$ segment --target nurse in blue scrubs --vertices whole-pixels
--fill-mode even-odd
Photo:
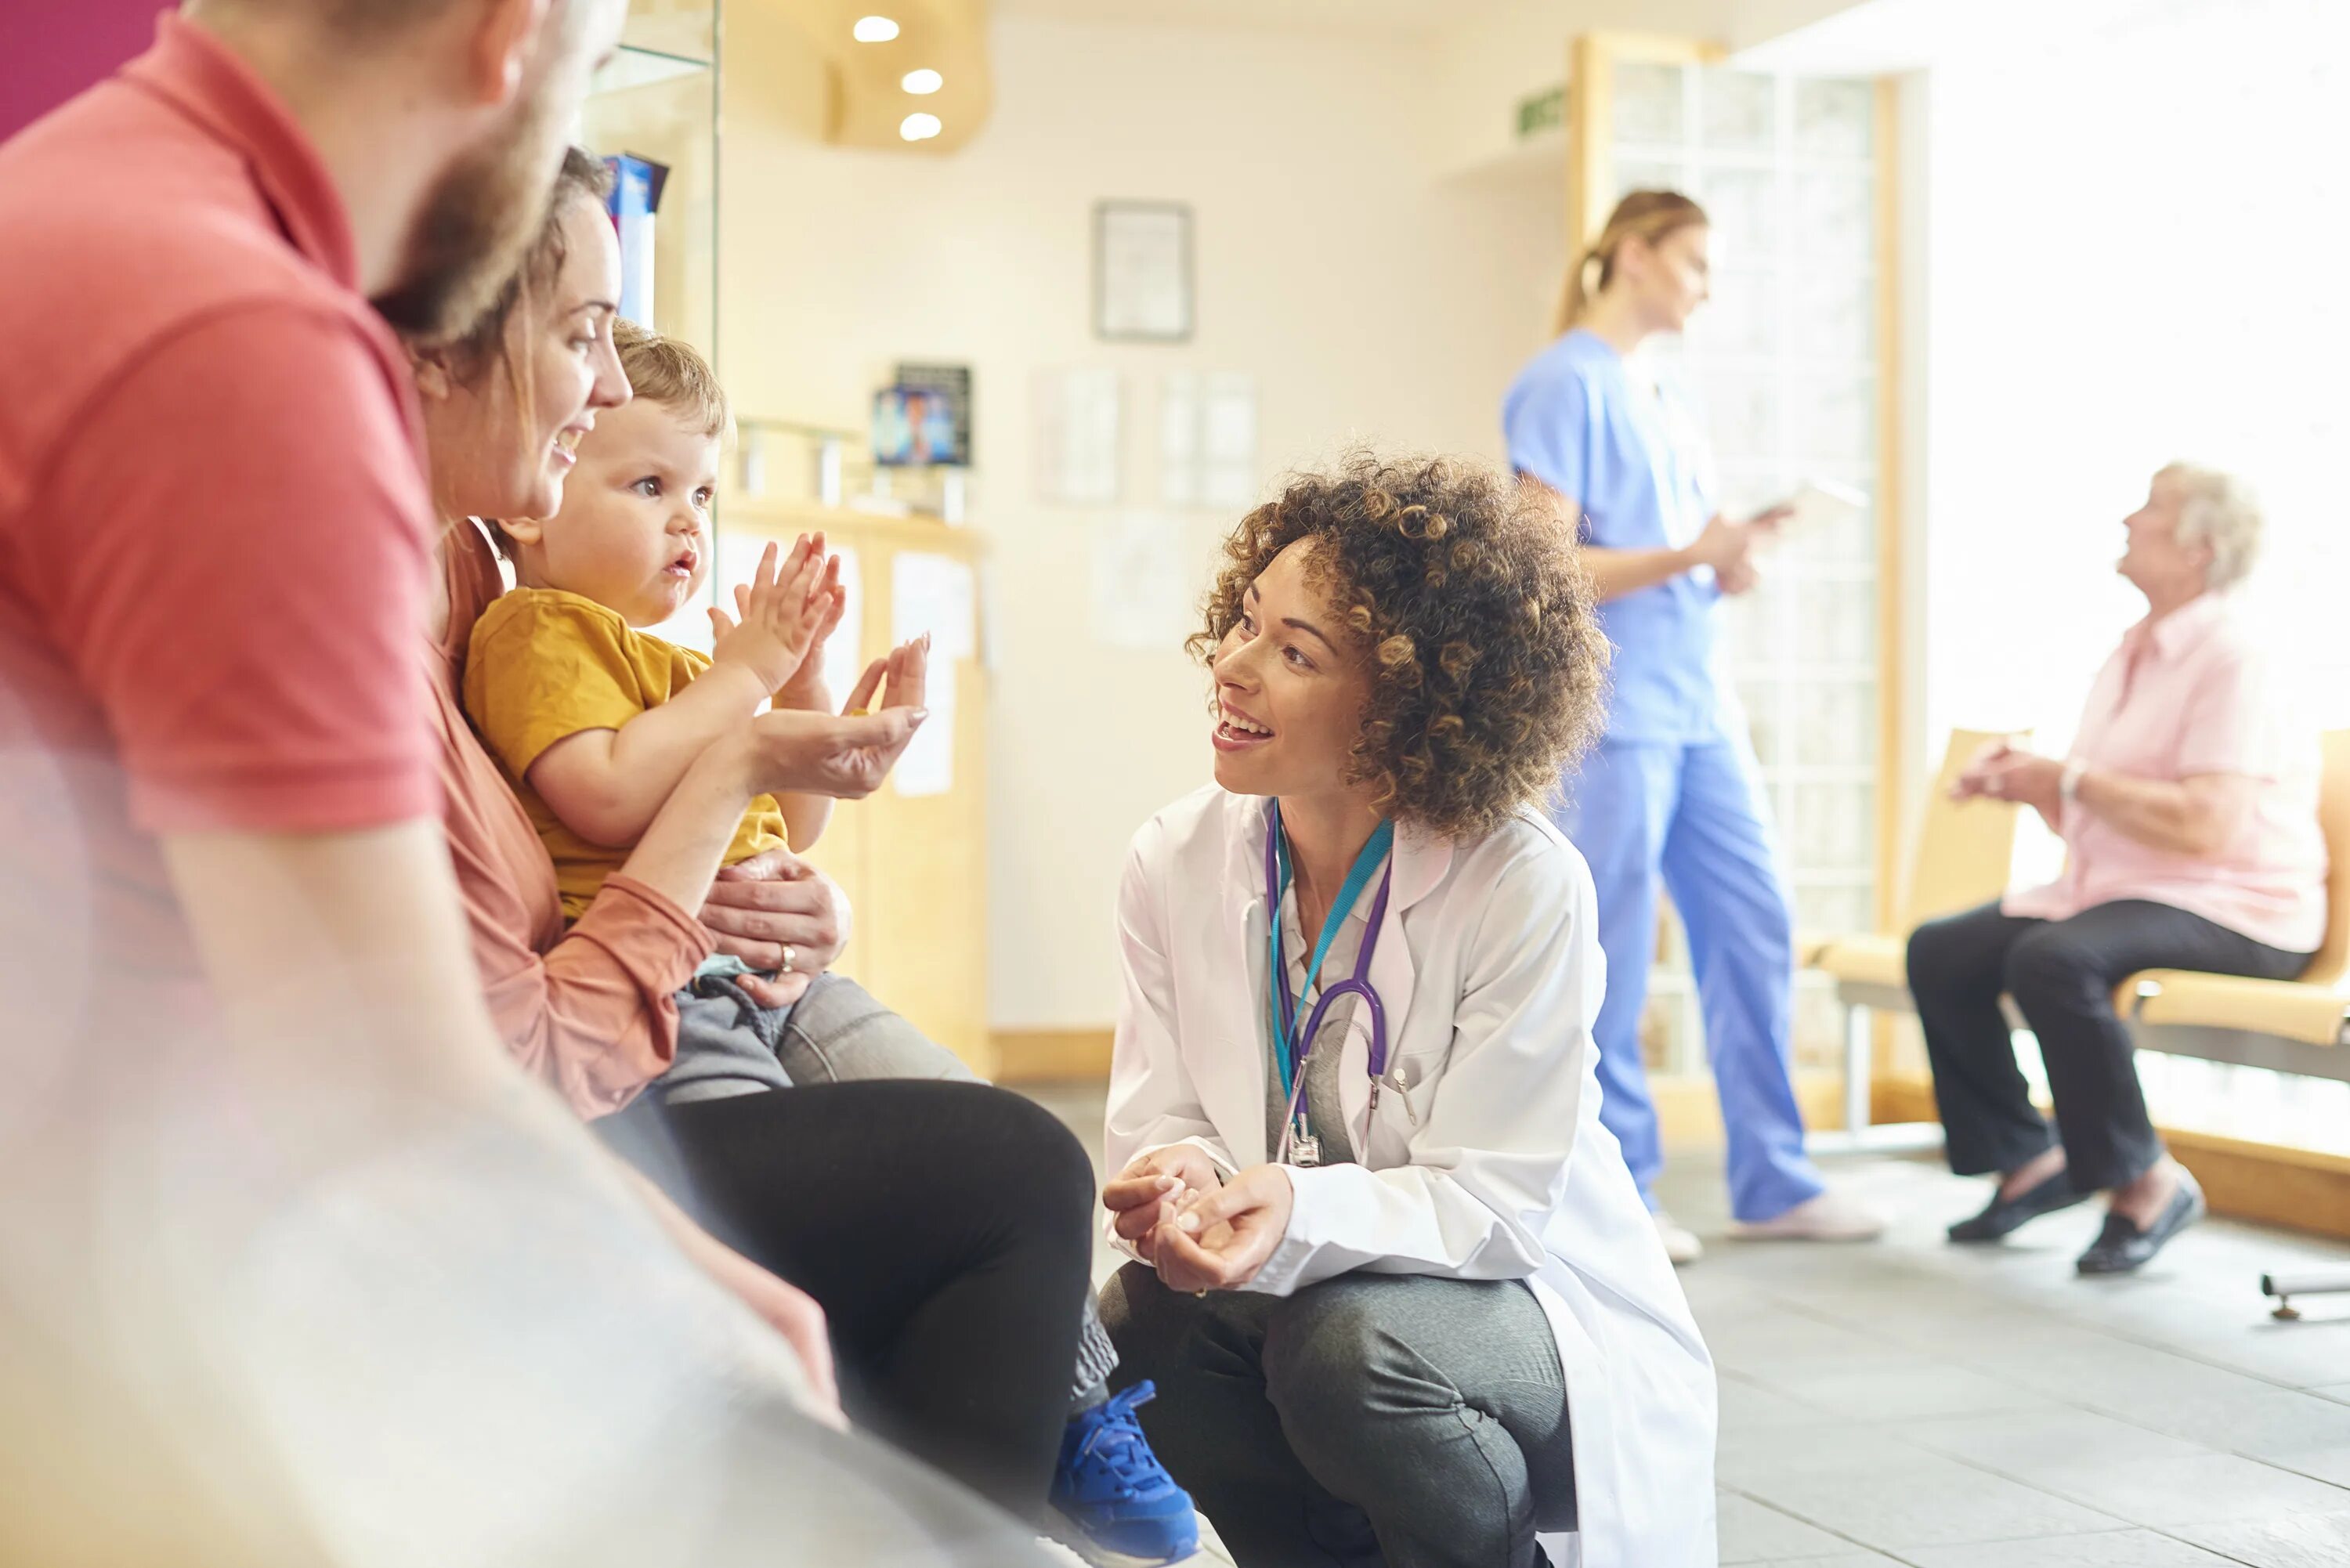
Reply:
[[[1678,332],[1708,296],[1710,230],[1703,209],[1679,193],[1647,190],[1626,196],[1568,281],[1556,340],[1523,369],[1504,399],[1503,418],[1510,461],[1521,475],[1557,492],[1578,530],[1616,655],[1607,737],[1570,784],[1558,824],[1592,866],[1608,985],[1597,1024],[1603,1120],[1617,1137],[1676,1262],[1693,1261],[1700,1244],[1657,1207],[1652,1189],[1663,1159],[1638,1038],[1657,930],[1659,883],[1670,893],[1687,935],[1727,1138],[1731,1205],[1739,1235],[1825,1240],[1871,1239],[1882,1222],[1826,1188],[1806,1155],[1790,1066],[1793,958],[1789,901],[1764,815],[1742,712],[1714,670],[1717,600],[1754,586],[1754,547],[1775,531],[1783,513],[1732,521],[1716,511],[1711,462],[1688,405],[1642,351],[1653,337]]]

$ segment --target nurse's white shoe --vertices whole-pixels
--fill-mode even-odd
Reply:
[[[1824,1191],[1767,1220],[1735,1224],[1731,1233],[1734,1239],[1752,1241],[1793,1240],[1839,1242],[1870,1241],[1881,1236],[1886,1227],[1882,1218],[1857,1203],[1831,1190]]]
[[[1669,1262],[1677,1267],[1694,1262],[1703,1255],[1702,1243],[1695,1234],[1674,1221],[1669,1214],[1659,1210],[1651,1211],[1651,1218]]]

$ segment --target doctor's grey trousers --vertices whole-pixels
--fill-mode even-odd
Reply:
[[[1158,1397],[1137,1412],[1156,1453],[1207,1515],[1242,1568],[1533,1568],[1536,1533],[1574,1528],[1575,1492],[1563,1373],[1548,1319],[1526,1282],[1351,1272],[1284,1296],[1223,1291],[1199,1297],[1168,1289],[1148,1267],[1128,1263],[1103,1289],[1100,1309],[1119,1357],[1118,1384],[1152,1379]]]

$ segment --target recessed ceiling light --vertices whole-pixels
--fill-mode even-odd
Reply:
[[[928,68],[920,68],[907,73],[901,79],[901,88],[910,95],[924,96],[936,93],[943,87],[943,78],[938,70]]]
[[[853,26],[853,36],[858,42],[873,43],[891,41],[898,37],[900,30],[898,23],[889,17],[879,16],[867,16],[858,20]]]
[[[943,128],[938,116],[924,111],[908,115],[901,122],[899,131],[902,140],[911,142],[931,139],[939,135]]]

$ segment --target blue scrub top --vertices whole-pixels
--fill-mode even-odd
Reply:
[[[1711,470],[1689,401],[1668,381],[1652,390],[1636,382],[1617,350],[1586,329],[1568,331],[1524,368],[1504,397],[1503,417],[1509,461],[1516,472],[1541,481],[1580,504],[1579,538],[1587,545],[1612,549],[1678,548],[1694,539],[1716,511]],[[1701,567],[1598,607],[1602,628],[1615,647],[1607,740],[1688,745],[1720,734],[1726,705],[1714,674],[1714,605],[1720,597],[1711,568]]]

